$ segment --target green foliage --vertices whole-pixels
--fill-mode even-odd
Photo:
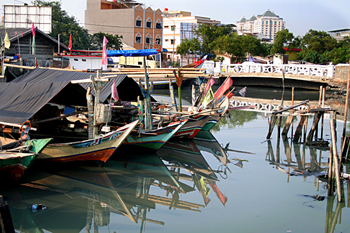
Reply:
[[[74,16],[69,16],[66,11],[61,9],[61,1],[53,1],[35,0],[32,4],[36,6],[52,6],[52,33],[50,33],[50,37],[57,38],[60,34],[60,42],[68,46],[69,42],[70,35],[72,35],[72,48],[85,50],[89,49],[94,50],[101,50],[102,48],[103,36],[106,36],[107,40],[109,41],[107,45],[107,49],[120,49],[122,46],[121,40],[122,36],[106,34],[101,32],[90,35],[88,32],[88,30],[81,27]]]
[[[342,41],[337,42],[335,39],[325,32],[321,31],[310,30],[301,40],[302,52],[298,53],[298,59],[308,61],[317,64],[325,64],[331,61],[333,64],[344,63],[348,62],[350,57],[349,53],[350,51],[350,40],[348,36]]]
[[[242,111],[237,110],[237,111],[229,111],[230,117],[222,117],[220,120],[211,130],[215,132],[216,131],[220,131],[220,127],[221,128],[225,127],[229,129],[233,129],[239,126],[243,126],[245,124],[244,123],[252,121],[257,119],[260,114],[261,117],[264,115],[261,113],[250,111]]]
[[[286,47],[290,49],[297,47],[300,42],[299,38],[295,40],[293,33],[290,33],[288,29],[285,29],[281,31],[278,31],[274,40],[274,43],[271,49],[271,54],[284,54],[285,52],[286,51],[282,48]]]
[[[184,39],[180,45],[178,47],[177,45],[176,51],[177,53],[184,56],[188,54],[194,54],[199,53],[201,46],[200,42],[199,42],[198,38],[194,38],[192,39]]]
[[[117,35],[113,35],[105,33],[99,32],[100,33],[96,33],[91,36],[91,49],[96,50],[102,50],[103,48],[103,39],[104,35],[106,37],[108,41],[107,45],[107,49],[112,50],[119,50],[122,48],[122,44],[121,39],[124,37]]]
[[[233,32],[233,28],[231,26],[227,25],[219,26],[213,25],[199,24],[198,28],[195,33],[201,41],[201,46],[200,50],[205,54],[215,54],[214,51],[218,46],[217,39],[223,36],[229,35]]]
[[[69,39],[71,33],[72,36],[72,47],[78,49],[88,49],[90,46],[90,37],[87,30],[80,26],[79,25],[74,16],[68,16],[67,12],[61,9],[61,2],[55,1],[51,1],[35,0],[32,5],[39,6],[52,6],[52,31],[50,34],[50,36],[56,39],[58,38],[58,33],[60,36],[60,42],[66,45],[70,44],[69,43]]]

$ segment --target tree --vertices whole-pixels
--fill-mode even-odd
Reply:
[[[198,39],[197,38],[193,38],[191,39],[184,39],[180,45],[176,47],[176,52],[182,56],[185,56],[189,54],[199,54],[200,48],[200,43]],[[187,56],[187,61],[189,64],[189,59]]]
[[[312,51],[317,52],[321,54],[325,52],[326,51],[330,51],[337,47],[337,40],[329,35],[329,34],[323,31],[318,31],[310,29],[308,33],[305,34],[301,41],[301,45],[304,51]]]
[[[69,43],[69,38],[72,34],[72,47],[78,49],[90,49],[90,36],[87,29],[85,29],[78,24],[74,16],[68,16],[67,12],[61,9],[61,2],[55,1],[51,1],[35,0],[32,5],[39,6],[48,6],[52,7],[52,31],[49,35],[54,38],[58,38],[58,33],[60,36],[60,42],[66,45],[70,44]]]
[[[224,25],[220,26],[203,24],[199,24],[198,28],[195,33],[198,37],[201,42],[201,51],[205,54],[214,54],[214,50],[218,47],[217,39],[223,36],[231,34],[233,32],[233,28],[229,25]]]
[[[107,45],[107,49],[112,50],[119,50],[122,48],[122,44],[121,39],[124,37],[117,35],[113,35],[101,32],[97,33],[96,33],[91,36],[91,49],[96,50],[102,50],[103,48],[103,39],[104,35],[106,37],[108,41]]]
[[[284,47],[289,47],[287,48],[292,49],[294,46],[295,45],[293,33],[290,33],[288,29],[284,29],[282,30],[277,32],[273,45],[270,52],[272,53],[270,54],[284,54],[285,52]]]

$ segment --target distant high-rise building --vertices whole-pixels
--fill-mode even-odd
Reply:
[[[243,34],[259,34],[263,37],[267,38],[273,43],[277,32],[282,30],[285,29],[285,21],[280,17],[273,12],[268,9],[265,13],[261,15],[255,16],[254,15],[248,20],[244,17],[239,21],[237,23],[237,30],[238,34],[242,35]]]

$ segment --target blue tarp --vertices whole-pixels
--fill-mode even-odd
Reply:
[[[119,56],[129,57],[132,56],[145,56],[154,55],[158,53],[159,52],[155,49],[145,49],[141,50],[107,50],[107,55],[108,57]]]

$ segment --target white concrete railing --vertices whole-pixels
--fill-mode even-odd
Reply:
[[[321,65],[287,64],[280,65],[268,64],[260,64],[256,63],[240,64],[222,64],[219,62],[215,62],[215,67],[211,68],[210,66],[214,65],[213,63],[209,63],[205,62],[204,64],[208,74],[227,73],[269,73],[273,74],[274,73],[278,73],[282,74],[283,68],[285,73],[285,74],[302,75],[306,75],[324,77],[334,78],[334,74],[335,66],[333,65]]]

